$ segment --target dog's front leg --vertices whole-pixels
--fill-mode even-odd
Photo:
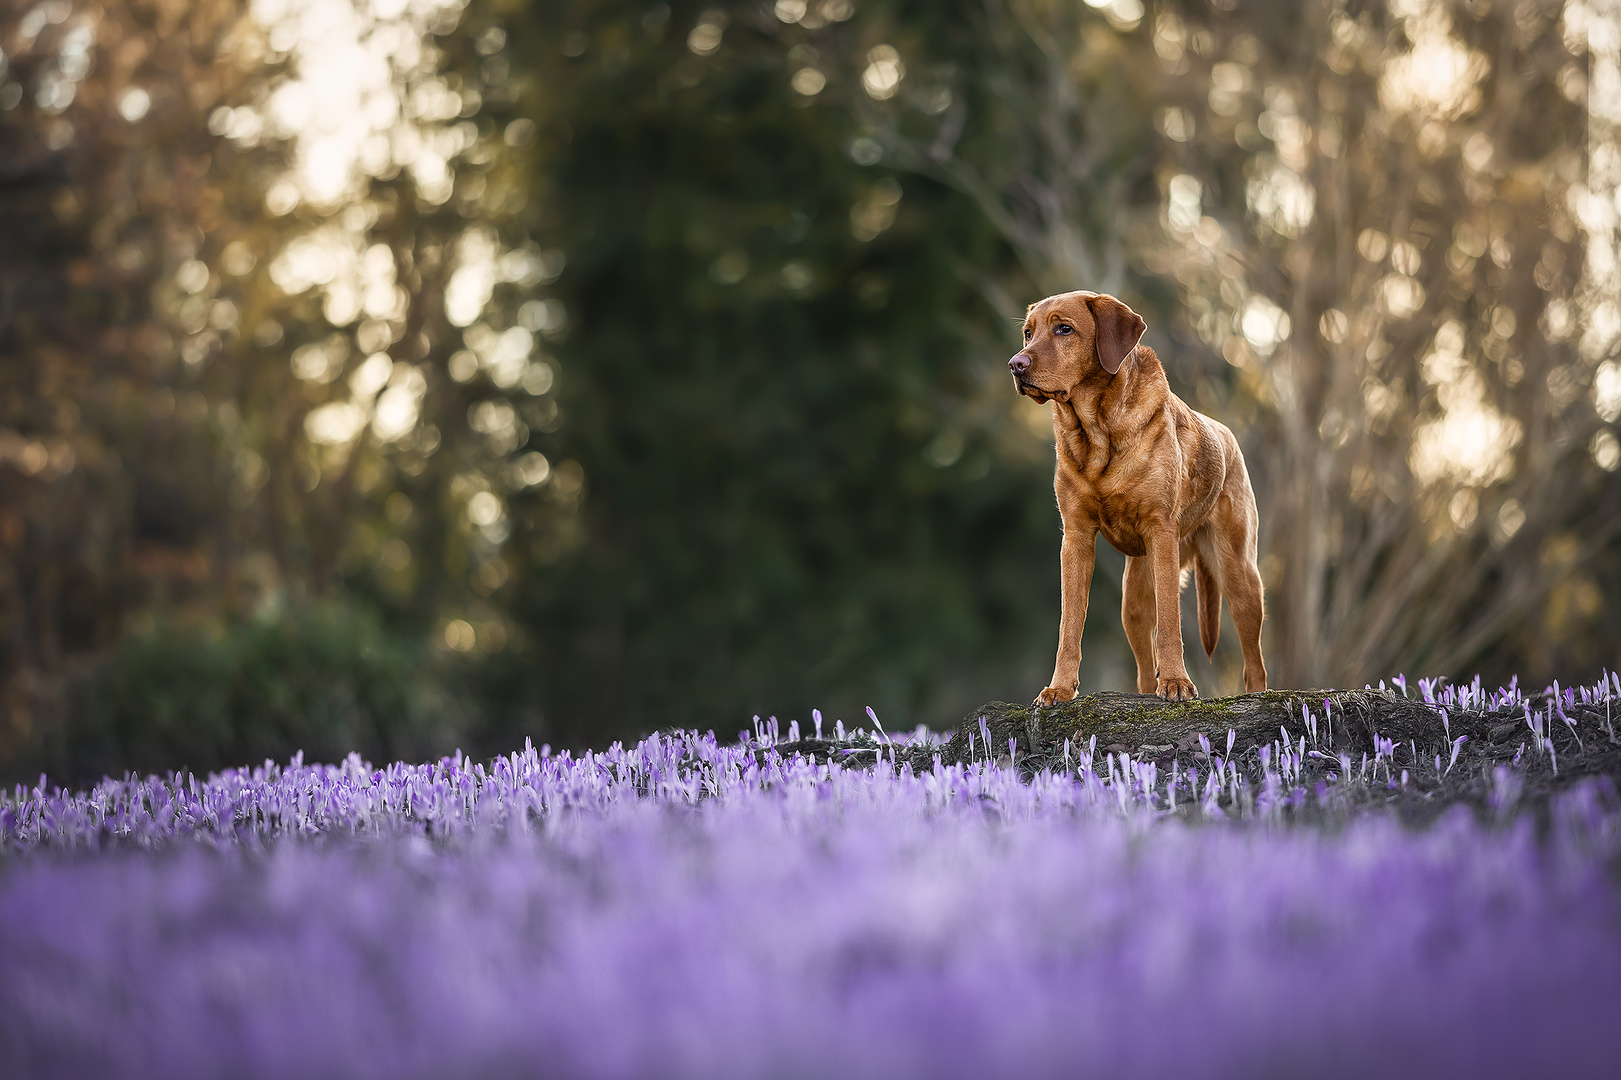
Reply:
[[[1056,662],[1050,684],[1036,698],[1035,705],[1048,706],[1073,699],[1078,689],[1077,675],[1081,654],[1081,643],[1095,561],[1096,526],[1066,525],[1061,548],[1061,619]]]
[[[1156,613],[1156,658],[1157,676],[1156,695],[1167,700],[1176,701],[1196,698],[1198,694],[1186,671],[1180,625],[1179,540],[1174,522],[1166,522],[1149,537],[1148,544],[1152,568]]]

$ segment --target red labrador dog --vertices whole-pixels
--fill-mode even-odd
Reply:
[[[1098,533],[1126,556],[1121,619],[1136,661],[1138,692],[1183,701],[1198,696],[1185,668],[1180,619],[1181,572],[1191,566],[1196,584],[1200,638],[1207,655],[1213,655],[1219,632],[1220,601],[1226,595],[1239,636],[1246,693],[1266,689],[1268,680],[1260,645],[1264,592],[1257,564],[1258,509],[1237,440],[1227,427],[1191,409],[1173,394],[1155,352],[1139,342],[1147,324],[1113,295],[1079,291],[1049,297],[1029,306],[1023,328],[1024,346],[1008,363],[1018,392],[1041,404],[1051,402],[1057,457],[1055,488],[1063,526],[1061,555],[1062,609],[1056,662],[1050,683],[1034,701],[1048,706],[1074,698]]]

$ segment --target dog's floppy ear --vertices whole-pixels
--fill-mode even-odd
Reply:
[[[1087,303],[1094,317],[1096,350],[1101,365],[1111,375],[1117,373],[1125,359],[1135,347],[1146,329],[1146,322],[1124,303],[1111,295],[1099,295],[1088,299]]]

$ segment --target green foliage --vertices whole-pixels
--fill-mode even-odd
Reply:
[[[357,607],[309,603],[274,616],[216,628],[166,619],[128,636],[73,687],[68,723],[6,771],[13,780],[44,770],[60,781],[91,781],[104,774],[161,771],[183,765],[199,772],[287,758],[301,750],[310,761],[337,761],[353,750],[374,761],[418,760],[453,750],[464,710],[440,689],[451,679],[444,662],[435,663],[416,635],[400,635]]]

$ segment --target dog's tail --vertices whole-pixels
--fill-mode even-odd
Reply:
[[[1195,556],[1194,563],[1199,628],[1201,643],[1208,657],[1212,658],[1218,640],[1220,629],[1221,590],[1217,580],[1202,556]]]

